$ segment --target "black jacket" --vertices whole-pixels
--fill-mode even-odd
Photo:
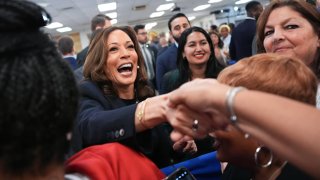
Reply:
[[[134,124],[136,105],[135,100],[123,100],[114,96],[105,96],[97,85],[91,81],[84,80],[79,85],[81,97],[79,110],[73,133],[72,142],[72,154],[84,148],[89,146],[111,142],[119,142],[134,149],[143,153],[148,157],[160,168],[194,157],[183,153],[175,152],[172,147],[173,143],[170,138],[171,126],[167,124],[162,124],[152,129],[140,133],[136,133]]]

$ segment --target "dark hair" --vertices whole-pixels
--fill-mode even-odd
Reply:
[[[257,1],[250,1],[250,2],[246,4],[245,8],[247,12],[254,10],[256,7],[257,6],[261,6],[261,3]]]
[[[106,46],[109,36],[112,32],[116,30],[120,30],[124,32],[129,36],[132,41],[134,45],[135,50],[138,56],[138,66],[140,67],[138,70],[137,77],[135,81],[135,87],[137,91],[137,96],[138,100],[142,100],[146,97],[154,96],[154,92],[148,84],[146,70],[142,53],[134,31],[131,27],[127,26],[117,27],[116,26],[105,29],[96,35],[92,40],[90,44],[88,54],[84,66],[83,72],[85,79],[89,79],[98,84],[98,85],[103,91],[104,95],[114,95],[118,96],[117,91],[114,87],[110,79],[106,76],[105,71],[105,66],[108,55],[108,51],[106,50]]]
[[[133,28],[136,33],[139,33],[137,32],[141,29],[145,29],[145,25],[135,25],[137,26],[133,26],[135,27]]]
[[[221,39],[221,35],[216,31],[211,31],[210,30],[209,35],[214,34],[217,36],[219,41],[218,42],[218,46],[221,50],[223,48],[224,44],[224,43]]]
[[[58,48],[60,52],[64,55],[70,53],[74,52],[73,51],[74,43],[71,37],[67,36],[65,36],[61,37],[58,41]]]
[[[49,23],[51,18],[44,9],[32,2],[17,0],[11,0],[9,1],[0,1],[0,42],[0,87],[0,129],[1,135],[0,144],[0,160],[1,172],[6,174],[7,177],[20,176],[27,174],[32,174],[37,175],[45,173],[51,165],[63,164],[65,154],[69,146],[69,142],[66,136],[71,130],[76,113],[78,101],[78,93],[75,80],[72,72],[57,50],[54,42],[50,40],[48,35],[42,32],[39,28]]]
[[[319,36],[320,24],[320,15],[315,6],[312,5],[304,1],[298,0],[275,0],[270,3],[265,9],[258,20],[257,25],[257,42],[258,52],[261,53],[266,52],[265,48],[264,48],[263,44],[265,37],[264,30],[268,19],[272,11],[275,9],[283,7],[288,7],[297,12],[310,23],[317,35]],[[313,71],[316,75],[319,80],[320,78],[320,56],[318,53],[318,55],[311,65],[311,67]]]
[[[97,14],[99,15],[94,16],[91,21],[91,30],[92,32],[97,29],[95,28],[98,26],[104,26],[105,24],[105,20],[107,20],[111,21],[112,19],[106,15],[102,14]]]
[[[177,65],[179,72],[179,77],[178,81],[180,82],[179,86],[184,83],[190,80],[191,78],[192,73],[189,66],[189,62],[183,57],[184,48],[187,42],[187,38],[191,33],[195,32],[199,32],[203,34],[208,42],[210,48],[211,54],[208,61],[207,60],[207,65],[205,73],[205,77],[208,78],[216,78],[220,71],[221,71],[220,67],[218,67],[216,58],[215,57],[213,45],[212,41],[208,33],[203,29],[199,27],[193,26],[193,27],[186,29],[181,35],[181,37],[179,41],[179,44],[177,56]]]
[[[171,22],[175,19],[181,17],[185,17],[190,25],[190,22],[186,15],[182,13],[178,13],[174,15],[169,19],[168,23],[168,27],[170,31],[172,30],[171,26]]]

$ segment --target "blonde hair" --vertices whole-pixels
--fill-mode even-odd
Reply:
[[[219,29],[219,33],[221,33],[221,31],[223,28],[227,28],[228,32],[230,33],[231,30],[229,26],[225,24],[224,24],[220,26]]]

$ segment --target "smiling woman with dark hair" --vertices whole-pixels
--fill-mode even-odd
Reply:
[[[182,153],[173,151],[173,144],[169,137],[169,133],[162,129],[162,126],[157,126],[166,121],[165,112],[167,99],[166,95],[153,97],[155,94],[154,90],[149,86],[147,79],[146,69],[141,51],[135,33],[132,28],[127,26],[119,27],[114,26],[103,30],[94,36],[91,42],[84,67],[84,79],[79,85],[81,94],[80,107],[74,131],[72,147],[74,152],[90,146],[113,142],[118,142],[143,153],[155,162],[158,167],[164,167],[183,159]],[[186,152],[192,152],[197,149],[193,146],[181,146],[181,149],[186,148]]]

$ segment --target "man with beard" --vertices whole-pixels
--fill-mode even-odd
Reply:
[[[253,44],[256,45],[256,40],[254,40],[256,29],[256,22],[258,18],[263,10],[263,7],[260,2],[254,1],[250,1],[245,7],[247,14],[248,17],[238,25],[235,27],[232,33],[231,38],[229,49],[230,58],[233,60],[237,61],[243,58],[248,57],[252,55],[252,48]]]
[[[157,57],[156,64],[156,76],[157,88],[160,89],[163,75],[167,72],[177,68],[176,62],[177,60],[177,50],[179,39],[183,31],[191,26],[189,21],[186,15],[182,13],[178,13],[173,16],[169,19],[168,24],[169,31],[172,36],[175,40],[175,43],[174,43],[162,53],[161,54],[161,55]]]

